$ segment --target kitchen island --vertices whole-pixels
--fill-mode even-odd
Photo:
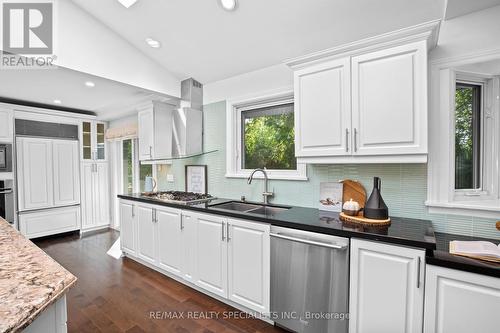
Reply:
[[[60,265],[30,241],[23,236],[6,221],[0,218],[0,333],[15,332],[34,332],[41,333],[66,332],[66,305],[65,296],[67,292],[75,283],[77,278]]]

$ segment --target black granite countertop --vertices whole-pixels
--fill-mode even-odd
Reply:
[[[449,243],[454,240],[467,241],[488,241],[496,244],[500,243],[500,241],[482,238],[444,233],[435,233],[436,237],[436,245],[437,247],[432,256],[427,256],[427,263],[433,265],[449,268],[492,276],[496,277],[500,277],[500,263],[495,263],[449,254]]]
[[[263,215],[218,209],[215,205],[234,200],[218,198],[208,203],[196,205],[186,205],[170,203],[155,199],[144,197],[139,194],[132,194],[128,195],[118,195],[119,198],[183,209],[256,221],[268,223],[272,225],[344,237],[360,238],[433,250],[437,248],[431,221],[424,220],[391,217],[392,225],[383,227],[366,227],[340,222],[338,213],[324,212],[317,209],[292,206],[287,210],[271,215]]]

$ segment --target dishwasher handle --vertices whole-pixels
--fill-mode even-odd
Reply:
[[[298,238],[293,237],[277,233],[270,233],[270,236],[273,237],[288,240],[302,243],[310,245],[314,245],[333,249],[342,250],[343,250],[347,249],[348,245],[344,245],[332,244],[320,242],[309,240]]]

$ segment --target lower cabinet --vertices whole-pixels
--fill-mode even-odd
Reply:
[[[210,215],[196,214],[197,234],[196,269],[196,278],[195,282],[198,286],[222,297],[227,298],[227,225],[225,217]]]
[[[156,208],[157,233],[158,253],[158,264],[160,268],[177,275],[181,276],[183,258],[182,254],[183,246],[182,238],[181,211],[177,209]],[[193,243],[187,243],[190,245]]]
[[[270,305],[270,228],[269,224],[260,224],[238,220],[228,219],[228,232],[227,236],[228,244],[228,297],[233,301],[261,313],[268,312]]]
[[[350,287],[349,324],[349,333],[383,332],[388,333],[403,333],[422,332],[423,322],[424,294],[424,288],[425,250],[355,239],[351,239]]]
[[[82,162],[81,182],[82,186],[81,189],[82,193],[81,197],[82,213],[82,228],[84,231],[102,228],[110,224],[109,182],[108,167],[108,162],[98,162],[94,163],[86,162]]]
[[[122,250],[126,253],[136,255],[136,242],[135,238],[136,232],[136,205],[132,202],[124,201],[120,201],[120,205],[119,209],[120,213],[120,226],[121,230],[120,237]]]
[[[498,332],[500,328],[500,279],[488,276],[430,265],[426,267],[426,285],[424,327],[424,333],[467,333],[474,332],[491,333]]]
[[[69,206],[71,207],[56,208],[31,212],[19,213],[19,228],[22,234],[29,238],[41,237],[66,232],[78,230],[80,227],[80,206]]]
[[[177,276],[211,293],[230,300],[252,310],[262,313],[268,313],[270,305],[270,226],[266,224],[226,218],[222,216],[203,214],[160,206],[121,200],[120,204],[121,224],[121,248],[126,254],[135,257],[164,271]]]
[[[141,259],[151,264],[157,264],[157,230],[156,213],[155,209],[152,205],[142,204],[137,204],[137,256]]]

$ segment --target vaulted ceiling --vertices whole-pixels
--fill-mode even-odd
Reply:
[[[240,0],[236,12],[223,11],[216,0],[140,0],[127,10],[116,0],[72,0],[78,5],[146,54],[181,78],[194,77],[204,84],[279,63],[288,58],[294,57],[428,21],[443,18],[445,0],[387,0],[381,1],[359,0]],[[158,49],[150,48],[144,41],[149,37],[158,40],[163,46]]]

